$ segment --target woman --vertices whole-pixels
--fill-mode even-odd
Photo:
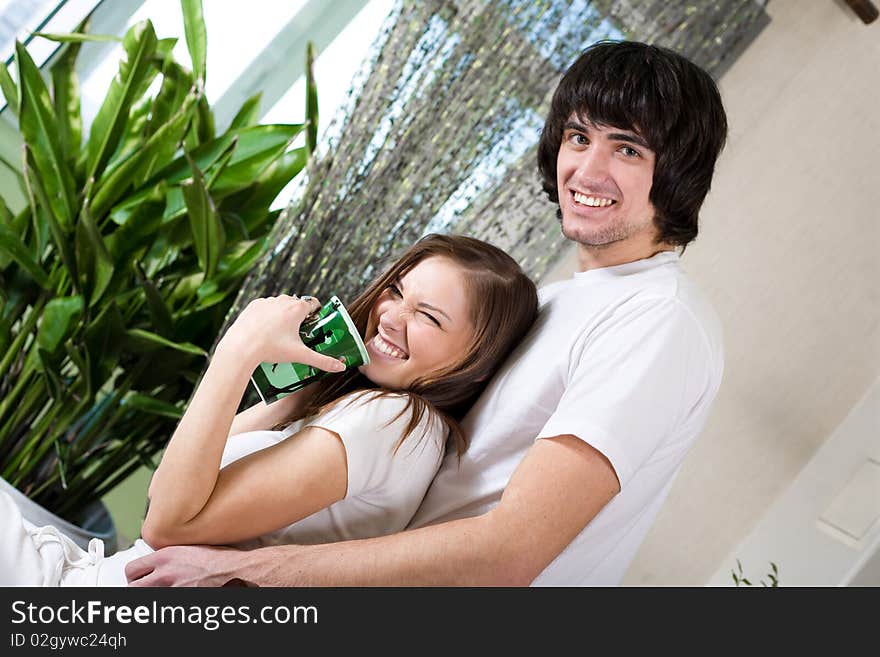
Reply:
[[[219,342],[208,367],[155,472],[149,488],[149,507],[140,538],[133,547],[103,560],[101,542],[94,540],[86,553],[52,527],[36,528],[22,520],[9,496],[0,496],[5,537],[0,548],[0,579],[4,584],[125,585],[124,563],[172,543],[252,546],[282,542],[306,543],[370,537],[403,530],[415,512],[441,462],[448,437],[460,455],[466,443],[458,423],[503,360],[531,326],[537,312],[536,288],[510,256],[483,241],[460,236],[428,235],[413,246],[348,307],[370,355],[370,364],[329,377],[269,405],[260,403],[234,416],[251,374],[260,362],[302,362],[329,371],[342,371],[344,365],[307,349],[299,339],[299,323],[320,304],[316,299],[282,296],[250,302]]]

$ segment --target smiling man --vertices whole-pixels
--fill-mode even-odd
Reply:
[[[704,425],[721,380],[723,361],[720,325],[709,304],[682,269],[677,251],[697,237],[699,210],[709,189],[715,164],[726,138],[726,117],[717,87],[706,72],[669,50],[631,42],[604,42],[588,48],[566,73],[556,90],[539,144],[538,165],[546,194],[557,205],[563,234],[578,245],[580,272],[541,290],[541,316],[532,331],[493,380],[462,423],[471,443],[462,458],[448,454],[408,531],[378,538],[321,545],[269,547],[249,552],[192,546],[172,547],[130,564],[126,572],[134,585],[220,585],[235,579],[262,585],[603,585],[618,584],[660,509],[683,460]]]

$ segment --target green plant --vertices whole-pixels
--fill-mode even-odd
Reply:
[[[752,582],[744,576],[741,561],[736,559],[737,569],[730,571],[736,586],[752,586]],[[768,580],[766,583],[762,578],[759,582],[763,587],[778,587],[778,570],[777,566],[774,562],[770,562],[771,570],[766,576]]]
[[[149,20],[133,26],[121,40],[125,56],[84,141],[75,63],[82,42],[110,38],[88,35],[85,27],[70,35],[40,35],[64,43],[66,49],[50,70],[51,89],[21,43],[16,45],[17,82],[0,63],[0,85],[23,139],[23,171],[17,174],[30,203],[16,214],[0,201],[0,475],[44,507],[76,523],[83,507],[105,494],[164,447],[204,367],[205,358],[246,275],[266,249],[268,234],[279,213],[268,209],[282,188],[302,170],[314,145],[317,110],[310,43],[307,52],[307,121],[303,124],[257,125],[259,94],[245,102],[224,134],[216,134],[212,112],[204,95],[206,36],[200,0],[182,0],[186,39],[193,64],[191,72],[171,56],[176,39],[158,39]],[[291,142],[306,129],[306,147],[291,149]]]

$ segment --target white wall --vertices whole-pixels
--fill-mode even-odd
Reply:
[[[837,496],[868,458],[880,463],[880,378],[798,475],[788,489],[764,515],[754,530],[732,551],[709,581],[709,585],[734,585],[730,573],[738,557],[747,573],[750,569],[760,575],[766,573],[768,561],[773,561],[780,566],[780,586],[831,586],[850,583],[854,576],[860,585],[880,585],[880,572],[875,568],[869,572],[861,568],[876,552],[880,538],[880,522],[874,521],[863,537],[855,541],[826,528],[827,524],[820,520]],[[859,503],[876,509],[880,502],[876,496],[870,499],[860,498]]]

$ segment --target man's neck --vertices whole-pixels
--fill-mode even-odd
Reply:
[[[629,244],[620,243],[604,247],[595,247],[578,244],[578,271],[584,272],[589,270],[615,266],[649,258],[661,252],[674,250],[674,245],[667,243],[653,243],[649,245]]]

